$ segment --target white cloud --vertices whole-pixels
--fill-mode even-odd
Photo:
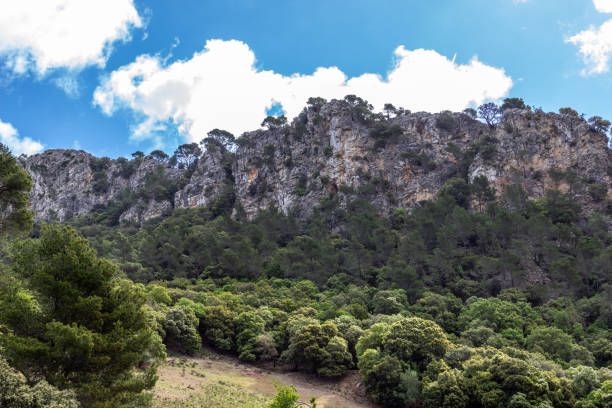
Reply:
[[[76,70],[92,65],[104,66],[110,53],[113,42],[120,40],[129,40],[131,27],[142,27],[142,22],[132,0],[16,0],[3,2],[0,14],[0,58],[8,70],[14,74],[21,75],[31,71],[41,76],[53,69],[61,68]]]
[[[593,0],[594,5],[597,11],[603,13],[612,13],[612,0]]]
[[[76,76],[72,75],[63,75],[52,79],[52,81],[55,85],[66,93],[70,97],[74,98],[78,97],[80,92],[78,80]]]
[[[95,91],[93,101],[107,114],[112,114],[118,108],[129,108],[143,119],[134,128],[132,137],[137,140],[148,139],[156,131],[163,130],[168,123],[176,125],[180,133],[195,142],[201,139],[214,127],[226,129],[235,134],[258,128],[268,109],[275,103],[280,103],[290,120],[300,112],[309,97],[341,98],[348,94],[356,94],[366,99],[378,109],[388,102],[412,110],[440,111],[445,109],[458,110],[506,95],[512,86],[512,81],[503,70],[483,64],[475,57],[467,64],[459,64],[432,50],[408,50],[401,46],[395,50],[395,64],[385,77],[368,73],[349,79],[338,67],[319,67],[311,74],[282,75],[273,71],[257,69],[254,52],[244,43],[239,41],[208,40],[203,51],[196,53],[189,59],[166,65],[161,56],[141,55],[133,62],[112,72]]]
[[[29,155],[40,152],[45,147],[40,143],[28,137],[20,137],[17,130],[9,123],[3,122],[0,118],[0,143],[1,143],[9,147],[13,154],[18,155],[24,154]]]
[[[580,54],[586,66],[582,72],[584,75],[608,73],[610,66],[610,59],[612,56],[612,19],[605,22],[599,27],[592,27],[568,38],[567,42],[571,43],[577,46]]]
[[[582,71],[583,75],[601,74],[609,71],[610,67],[610,59],[612,56],[612,18],[598,27],[592,26],[568,38],[566,42],[576,45],[586,67]],[[612,0],[593,0],[594,6],[599,13],[612,13]]]

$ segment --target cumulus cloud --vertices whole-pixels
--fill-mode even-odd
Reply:
[[[608,20],[599,27],[592,27],[577,34],[569,38],[567,41],[577,46],[580,54],[586,66],[582,71],[583,75],[600,74],[608,72],[610,67],[610,59],[612,55],[612,20]]]
[[[576,45],[586,67],[582,71],[583,75],[601,74],[609,71],[610,67],[610,59],[612,56],[612,18],[598,27],[593,26],[574,35],[568,38],[566,42]],[[602,13],[612,13],[612,0],[593,0],[596,10]]]
[[[111,51],[113,42],[120,40],[129,40],[131,27],[142,27],[142,22],[132,0],[19,0],[3,2],[0,18],[0,59],[6,69],[16,75],[20,75],[33,72],[41,76],[54,69],[61,68],[72,70],[78,70],[90,65],[104,66]]]
[[[602,13],[612,13],[612,0],[593,0],[594,5],[597,11],[598,11]]]
[[[20,137],[18,132],[10,123],[4,122],[0,119],[0,143],[1,143],[9,147],[13,154],[18,155],[24,154],[29,155],[40,152],[45,147],[40,143],[28,137]]]
[[[156,131],[163,130],[170,122],[187,140],[198,141],[212,128],[222,128],[237,134],[257,128],[271,107],[279,103],[289,119],[295,116],[303,109],[308,97],[341,98],[348,94],[355,94],[367,99],[378,110],[387,102],[412,110],[440,111],[445,109],[458,110],[506,95],[512,86],[512,79],[501,69],[486,65],[475,57],[466,64],[459,64],[435,51],[421,49],[409,50],[401,46],[394,51],[395,63],[386,76],[368,73],[350,78],[337,67],[320,67],[310,74],[283,75],[270,70],[257,69],[255,53],[242,41],[209,40],[202,51],[196,53],[189,59],[167,64],[160,56],[142,55],[133,62],[112,72],[94,92],[93,102],[110,116],[116,109],[127,108],[143,119],[135,125],[132,137],[137,140],[149,139]]]

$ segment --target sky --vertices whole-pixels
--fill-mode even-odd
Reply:
[[[267,113],[280,107],[289,119],[300,113],[308,97],[341,98],[350,93],[363,97],[380,110],[385,102],[414,111],[460,110],[507,97],[521,97],[530,105],[552,112],[569,105],[587,116],[597,115],[612,119],[612,0],[309,0],[173,0],[0,0],[0,142],[8,145],[15,154],[34,154],[48,148],[75,148],[110,157],[128,156],[137,149],[146,152],[159,148],[171,153],[180,143],[201,141],[212,128],[226,129],[237,135],[258,128]]]

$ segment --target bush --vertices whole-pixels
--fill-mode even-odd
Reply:
[[[369,136],[375,140],[374,145],[375,150],[384,148],[389,144],[396,144],[403,132],[402,128],[396,124],[390,124],[386,122],[381,122],[376,124],[374,128],[370,130]]]
[[[199,321],[194,311],[185,306],[179,305],[172,308],[167,312],[163,325],[165,336],[164,342],[169,347],[187,354],[192,355],[199,351],[201,346],[201,339],[197,329]]]
[[[458,123],[454,116],[451,112],[445,111],[436,116],[436,126],[437,128],[451,133],[456,131],[458,127]]]
[[[33,385],[29,385],[24,375],[9,366],[6,360],[0,355],[0,407],[6,408],[78,408],[79,404],[76,399],[74,392],[67,390],[61,391],[50,385],[44,379]]]

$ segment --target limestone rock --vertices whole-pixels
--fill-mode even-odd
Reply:
[[[363,110],[363,106],[345,101],[335,100],[307,108],[287,126],[244,133],[239,139],[235,153],[221,148],[208,148],[191,170],[180,169],[169,160],[160,161],[148,156],[133,160],[96,158],[86,152],[71,150],[51,150],[21,160],[24,166],[32,176],[34,184],[30,199],[37,220],[65,220],[112,204],[120,208],[119,222],[140,222],[170,213],[173,208],[205,207],[230,192],[233,205],[251,219],[260,210],[272,207],[306,217],[324,198],[333,197],[342,205],[357,197],[371,201],[381,214],[388,214],[396,208],[412,208],[421,201],[433,198],[450,177],[463,177],[470,181],[479,176],[485,176],[500,197],[508,184],[520,184],[531,198],[542,197],[548,189],[557,189],[571,194],[581,202],[585,212],[605,211],[610,195],[609,159],[611,155],[606,136],[591,130],[585,120],[540,111],[507,110],[498,126],[491,128],[463,113],[442,112],[438,114],[401,112],[389,118]]]

